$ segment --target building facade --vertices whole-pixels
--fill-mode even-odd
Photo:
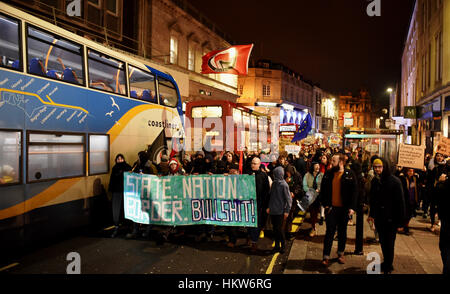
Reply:
[[[372,100],[368,92],[362,89],[359,94],[360,95],[355,96],[350,93],[346,95],[339,95],[338,127],[340,132],[344,131],[344,127],[353,130],[363,131],[366,129],[374,129],[376,126],[377,116],[374,112]]]
[[[432,153],[435,149],[442,135],[448,137],[449,133],[448,121],[449,111],[448,107],[450,96],[450,0],[439,0],[435,1],[425,0],[418,0],[416,4],[417,42],[417,50],[416,54],[417,64],[417,81],[415,97],[418,108],[417,133],[415,140],[426,146],[426,152]]]

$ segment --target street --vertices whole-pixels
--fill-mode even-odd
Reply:
[[[110,230],[104,230],[96,233],[84,234],[59,242],[45,248],[38,249],[12,263],[13,267],[7,269],[3,268],[3,272],[14,274],[66,274],[69,263],[66,259],[69,252],[76,252],[80,254],[82,274],[268,274],[367,274],[367,267],[372,260],[367,260],[367,255],[372,252],[376,252],[382,257],[380,245],[369,242],[374,234],[365,222],[365,231],[364,256],[353,255],[354,246],[355,226],[348,226],[348,238],[346,252],[347,263],[341,266],[336,262],[325,268],[321,264],[325,225],[318,227],[318,235],[312,238],[307,235],[311,227],[307,219],[303,223],[301,217],[296,217],[293,230],[297,231],[296,238],[287,245],[288,250],[282,255],[271,253],[272,243],[269,231],[258,243],[260,251],[254,254],[250,254],[246,241],[244,229],[240,231],[237,246],[233,248],[227,248],[224,232],[219,229],[211,241],[197,243],[192,236],[187,235],[161,245],[152,240],[127,240],[123,234],[116,238],[109,238]],[[411,236],[397,234],[396,255],[394,261],[395,274],[439,274],[443,271],[438,242],[438,234],[429,231],[429,221],[419,216],[411,221]],[[334,242],[334,252],[338,242]]]

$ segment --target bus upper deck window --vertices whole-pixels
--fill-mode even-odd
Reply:
[[[177,91],[175,87],[171,82],[167,80],[162,78],[158,78],[159,94],[160,104],[171,107],[175,107],[177,106],[178,98]]]
[[[99,53],[95,52],[91,50],[88,50],[88,62],[89,84],[90,87],[118,94],[126,95],[126,83],[125,68],[124,63]]]
[[[27,31],[28,33],[28,72],[32,74],[43,76],[50,78],[62,80],[74,84],[84,84],[82,50],[82,46],[62,38],[57,35],[39,30],[39,29],[29,26]]]
[[[135,98],[141,99],[153,103],[157,103],[156,91],[155,78],[151,73],[144,71],[133,66],[129,65],[128,69],[129,69],[130,96],[130,97]]]
[[[21,70],[22,68],[22,64],[20,61],[20,52],[19,29],[19,21],[10,18],[0,14],[0,66],[6,67],[14,69]]]

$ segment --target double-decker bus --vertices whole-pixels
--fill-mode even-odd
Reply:
[[[186,139],[192,138],[191,149],[199,149],[198,143],[203,142],[206,148],[219,151],[242,151],[246,148],[250,151],[270,151],[271,138],[270,125],[270,117],[244,106],[225,100],[202,100],[186,103],[186,120],[189,120],[190,125],[189,134],[186,134]],[[220,120],[222,126],[218,128],[214,120]],[[198,135],[202,135],[202,140],[199,140]]]
[[[20,248],[40,240],[44,240],[76,227],[89,225],[98,215],[99,202],[104,201],[110,173],[116,154],[122,153],[131,165],[137,158],[137,153],[157,144],[183,135],[183,115],[179,89],[172,76],[150,67],[145,59],[114,50],[60,28],[6,4],[0,2],[0,238],[0,258],[11,253],[11,249]]]

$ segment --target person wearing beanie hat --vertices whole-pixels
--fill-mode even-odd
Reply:
[[[169,172],[169,163],[168,165],[169,157],[167,155],[163,154],[161,157],[161,161],[158,165],[157,167],[158,169],[158,174],[161,175],[167,175]]]
[[[168,175],[171,176],[180,175],[184,175],[185,173],[181,166],[180,165],[179,161],[175,158],[171,158],[169,162],[169,171]]]

